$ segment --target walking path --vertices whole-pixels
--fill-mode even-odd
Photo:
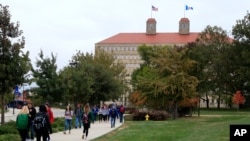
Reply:
[[[88,138],[83,140],[91,140],[101,136],[113,130],[122,125],[118,120],[116,120],[116,124],[115,128],[111,128],[111,126],[110,122],[103,122],[99,123],[98,121],[93,124],[91,124],[91,126],[89,130]],[[65,134],[63,134],[63,132],[54,133],[50,135],[51,137],[51,141],[83,141],[82,137],[83,133],[83,128],[79,129],[80,128],[76,129],[72,129],[70,135],[68,132]]]
[[[122,123],[120,123],[118,119],[116,121],[115,128],[111,128],[110,120],[109,122],[101,122],[97,121],[94,123],[92,123],[90,128],[89,131],[87,139],[83,139],[86,140],[86,141],[94,139],[110,132],[116,129],[122,125]],[[58,132],[56,133],[50,134],[51,140],[52,141],[83,141],[82,137],[83,133],[83,128],[78,129],[72,128],[70,135],[67,131],[67,134],[63,134],[63,131]],[[15,121],[16,119],[16,117],[20,110],[19,109],[15,109],[13,115],[13,109],[11,108],[9,108],[9,112],[5,113],[5,121],[7,122],[11,120]],[[64,110],[58,109],[52,109],[53,112],[55,117],[62,117],[64,112]],[[73,128],[73,125],[72,126]]]

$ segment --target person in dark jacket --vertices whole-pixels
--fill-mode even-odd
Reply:
[[[109,113],[111,120],[111,128],[115,127],[115,123],[117,116],[118,118],[118,113],[116,108],[114,106],[110,109]]]
[[[87,103],[84,107],[84,112],[82,117],[83,119],[82,118],[83,126],[83,132],[82,139],[83,139],[85,138],[86,140],[88,135],[91,122],[93,123],[94,121],[93,117],[90,107],[89,103],[88,105]],[[85,117],[87,118],[84,118]]]
[[[28,138],[32,140],[34,140],[34,119],[36,115],[36,110],[32,104],[31,102],[28,102],[29,115],[30,119],[30,126],[28,134]],[[30,137],[29,135],[30,132]]]
[[[75,128],[81,128],[82,124],[81,125],[82,121],[82,117],[83,111],[80,104],[77,104],[77,105],[74,111],[75,119]]]
[[[44,116],[45,118],[46,123],[46,127],[39,130],[38,131],[35,127],[36,138],[37,140],[35,141],[41,141],[41,136],[43,139],[43,141],[46,141],[48,136],[49,136],[49,133],[52,133],[52,130],[48,114],[47,115],[47,110],[45,105],[40,105],[39,107],[39,111],[36,115],[36,117],[39,116]]]

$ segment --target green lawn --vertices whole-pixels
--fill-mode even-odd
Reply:
[[[229,141],[229,124],[250,124],[250,112],[223,111],[201,111],[201,116],[197,118],[197,112],[193,117],[181,118],[174,120],[171,119],[166,121],[127,121],[119,128],[112,132],[94,140],[95,141],[155,141]]]

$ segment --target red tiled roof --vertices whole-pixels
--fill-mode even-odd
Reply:
[[[157,33],[153,35],[149,35],[145,33],[120,33],[101,41],[96,44],[185,44],[189,42],[193,42],[195,41],[199,34],[198,32],[192,33],[186,35],[182,35],[177,32],[178,33]]]
[[[187,18],[182,18],[181,17],[180,22],[189,22],[189,19]]]

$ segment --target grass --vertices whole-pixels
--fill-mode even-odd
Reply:
[[[192,117],[184,118],[180,118],[176,120],[171,119],[166,121],[127,121],[119,128],[105,135],[94,140],[95,141],[139,141],[197,141],[229,141],[229,124],[250,124],[250,112],[223,111],[201,111],[201,116],[197,118],[197,114]]]

